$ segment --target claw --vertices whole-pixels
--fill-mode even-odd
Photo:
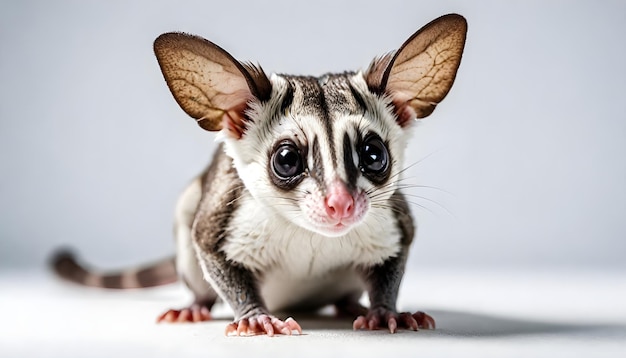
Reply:
[[[302,330],[299,324],[291,317],[284,321],[272,316],[264,314],[260,314],[249,318],[245,318],[227,325],[225,332],[226,336],[244,336],[260,334],[265,334],[268,336],[274,336],[275,334],[292,335],[293,331],[298,332],[301,336]]]
[[[403,326],[404,326],[414,331],[418,331],[418,323],[416,320],[411,314],[407,313],[403,313],[399,314],[399,319],[403,322]]]
[[[397,327],[397,323],[395,319],[396,318],[390,317],[387,323],[390,333],[396,333]]]
[[[290,332],[297,331],[300,336],[302,333],[302,329],[300,325],[291,317],[288,318],[285,321],[286,325],[287,324],[290,331]]]
[[[369,311],[366,316],[358,316],[353,323],[353,329],[358,330],[362,329],[375,330],[386,327],[390,333],[396,333],[400,327],[400,329],[408,329],[416,331],[420,328],[427,329],[435,328],[435,322],[432,317],[422,312],[417,312],[413,314],[407,312],[399,313],[383,308],[376,308]]]
[[[412,315],[419,327],[419,328],[428,329],[435,329],[436,327],[435,320],[429,315],[423,312],[419,311]]]

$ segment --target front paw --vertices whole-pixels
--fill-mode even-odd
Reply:
[[[226,327],[225,334],[228,336],[246,336],[264,334],[271,336],[278,334],[291,335],[293,331],[302,334],[302,330],[299,324],[294,319],[290,317],[283,321],[271,315],[265,314],[258,314],[247,318],[243,318],[238,321],[231,323]]]
[[[363,329],[376,330],[382,328],[388,328],[391,333],[395,333],[399,327],[416,331],[420,328],[427,329],[435,329],[435,322],[433,318],[424,312],[419,311],[413,314],[406,312],[398,313],[388,309],[379,307],[379,308],[370,309],[366,316],[360,316],[356,318],[353,324],[353,329],[356,330]]]

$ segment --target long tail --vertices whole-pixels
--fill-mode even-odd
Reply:
[[[132,269],[106,273],[99,273],[92,269],[77,262],[73,253],[65,249],[54,254],[51,260],[51,265],[55,272],[62,278],[80,285],[103,288],[116,289],[123,289],[142,288],[158,286],[176,282],[178,279],[174,257],[168,258],[137,269]]]

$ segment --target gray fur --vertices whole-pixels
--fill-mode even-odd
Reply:
[[[397,51],[374,60],[366,72],[347,72],[320,76],[266,75],[260,66],[239,62],[219,46],[199,37],[180,33],[163,34],[155,41],[154,48],[165,79],[177,102],[205,130],[220,131],[220,144],[208,169],[187,187],[177,203],[175,229],[178,251],[176,266],[178,273],[195,296],[194,304],[183,319],[191,312],[199,313],[197,307],[209,308],[221,297],[235,312],[235,326],[228,327],[228,333],[239,333],[239,328],[254,333],[272,331],[257,327],[248,329],[248,323],[282,309],[300,309],[313,310],[332,303],[345,312],[363,314],[367,311],[357,303],[359,298],[366,290],[372,304],[366,316],[355,319],[355,328],[386,326],[394,333],[397,323],[416,330],[418,323],[433,326],[435,321],[422,313],[414,319],[407,313],[397,322],[396,302],[415,228],[407,202],[398,187],[403,167],[404,151],[414,119],[428,116],[448,92],[454,80],[464,46],[466,23],[462,16],[451,14],[435,20],[415,33]],[[81,282],[93,275],[64,258],[62,274]],[[123,276],[98,277],[103,286],[124,287]],[[283,322],[274,317],[270,325],[282,332],[299,328],[298,324]],[[163,270],[149,270],[139,275],[139,283],[148,282],[154,273],[163,274]]]

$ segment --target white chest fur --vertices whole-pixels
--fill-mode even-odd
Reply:
[[[273,209],[259,204],[247,192],[239,200],[240,205],[229,225],[229,238],[222,248],[228,259],[239,262],[252,271],[261,275],[260,290],[268,309],[272,311],[291,308],[306,309],[318,307],[334,302],[349,294],[363,290],[363,283],[355,269],[359,264],[368,266],[383,262],[386,258],[396,255],[400,249],[400,233],[392,213],[383,209],[371,208],[366,219],[346,235],[338,237],[327,237],[309,231],[289,222]]]
[[[228,228],[229,238],[222,248],[228,259],[241,263],[250,270],[262,273],[277,270],[294,279],[311,279],[342,267],[382,263],[386,258],[396,255],[400,249],[400,232],[391,211],[377,208],[371,208],[365,220],[346,235],[338,237],[326,237],[299,227],[285,220],[276,210],[259,205],[246,191],[239,201],[240,206],[231,220]]]

